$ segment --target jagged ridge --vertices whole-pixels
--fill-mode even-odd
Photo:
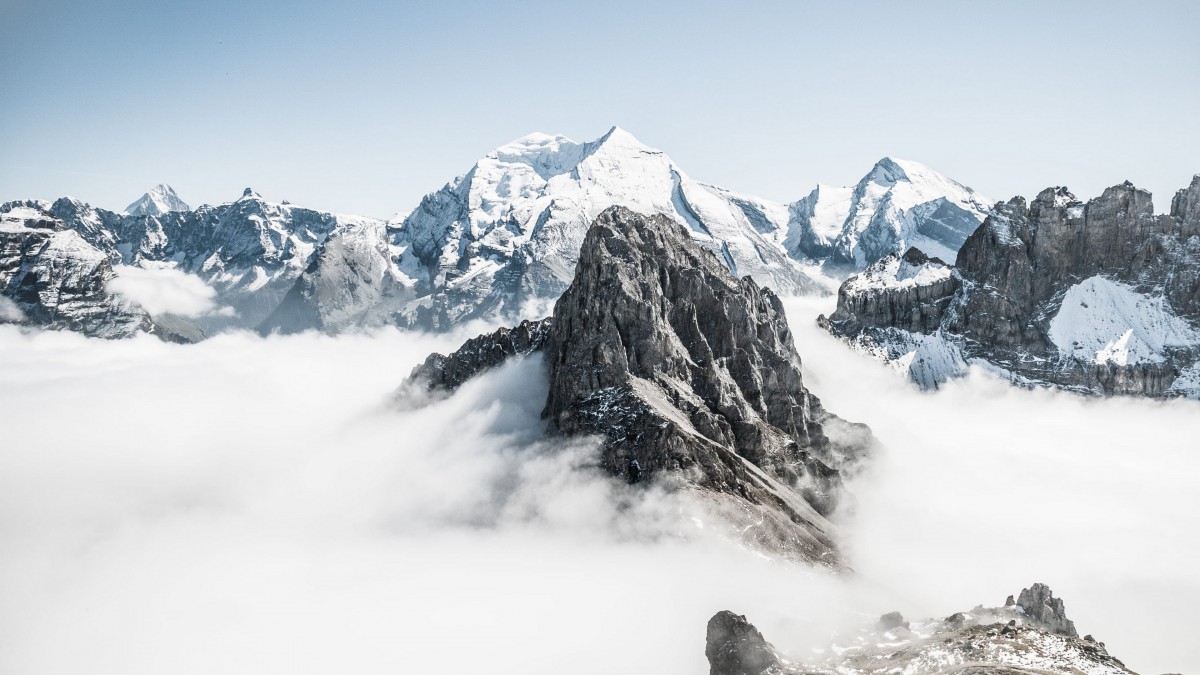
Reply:
[[[617,207],[600,214],[584,239],[574,280],[556,304],[552,320],[475,339],[449,357],[434,355],[412,375],[432,387],[452,389],[474,373],[516,354],[542,350],[549,368],[550,388],[544,414],[553,433],[598,436],[605,439],[599,463],[610,474],[628,479],[658,478],[668,484],[700,490],[726,517],[740,521],[759,545],[808,559],[839,564],[827,516],[836,506],[841,490],[841,473],[861,459],[873,441],[866,427],[847,423],[827,412],[803,385],[799,359],[778,298],[749,278],[734,279],[715,255],[697,245],[682,226],[662,216],[645,216]]]

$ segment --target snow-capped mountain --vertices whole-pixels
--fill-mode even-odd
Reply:
[[[1169,214],[1155,215],[1150,194],[1127,183],[1109,188],[1085,205],[1064,188],[1047,188],[1028,204],[1020,197],[999,205],[962,247],[953,268],[914,249],[900,259],[893,254],[872,264],[860,275],[847,280],[839,290],[838,309],[827,321],[828,328],[854,345],[895,365],[923,387],[933,387],[977,364],[1022,384],[1059,386],[1087,393],[1200,397],[1200,209],[1200,175],[1176,195]]]
[[[170,186],[160,184],[119,214],[68,197],[38,205],[107,255],[113,265],[165,266],[197,276],[216,290],[218,303],[230,311],[197,319],[208,331],[234,325],[287,332],[315,328],[334,332],[353,326],[394,325],[442,328],[477,318],[501,321],[545,316],[573,274],[584,232],[598,213],[615,204],[646,214],[663,213],[679,224],[738,276],[748,275],[783,295],[824,291],[833,285],[816,261],[856,265],[915,242],[937,251],[957,246],[974,225],[985,198],[915,163],[884,159],[856,188],[820,188],[791,206],[731,192],[691,179],[669,156],[616,127],[595,141],[580,144],[562,136],[532,134],[493,150],[462,175],[387,222],[320,212],[266,200],[250,190],[231,203],[189,209]]]
[[[984,219],[993,204],[991,200],[919,163],[890,157],[880,160],[857,185],[848,188],[820,185],[807,196],[791,205],[786,247],[793,257],[828,260],[836,266],[859,269],[890,253],[901,253],[914,246],[932,256],[952,261],[962,244]]]
[[[179,197],[171,186],[164,184],[159,184],[140,198],[126,207],[125,213],[132,216],[153,215],[162,215],[175,211],[190,211],[190,207]]]
[[[450,355],[435,354],[414,371],[409,386],[451,392],[478,373],[500,365],[507,358],[541,352],[547,367],[548,391],[543,414],[551,434],[605,438],[596,460],[597,468],[631,482],[655,480],[701,497],[748,545],[775,554],[837,568],[844,565],[829,520],[844,495],[842,475],[863,463],[875,444],[866,425],[850,423],[829,412],[805,386],[800,360],[778,296],[749,279],[732,277],[725,264],[664,215],[645,216],[620,206],[602,211],[587,231],[573,279],[548,318],[474,338]]]
[[[390,323],[438,328],[499,312],[511,319],[544,317],[550,303],[562,293],[574,272],[584,234],[595,217],[608,206],[621,205],[645,214],[663,213],[689,230],[691,236],[719,257],[736,276],[748,275],[784,294],[812,292],[822,287],[783,247],[787,218],[787,207],[695,182],[663,152],[646,145],[616,126],[598,140],[580,144],[562,136],[532,134],[493,150],[466,173],[427,197],[401,221],[388,224],[385,242],[374,239],[382,231],[365,228],[336,236],[264,328],[288,331],[314,327],[335,331],[348,325]],[[360,286],[349,304],[324,305],[321,292],[330,288],[329,280],[351,278]],[[367,240],[351,243],[351,237]]]
[[[36,202],[23,204],[8,203],[0,207],[0,322],[76,331],[95,337],[114,338],[128,337],[138,333],[152,333],[172,341],[192,341],[203,336],[186,322],[174,317],[152,318],[143,308],[113,292],[109,287],[115,275],[109,256]]]
[[[238,200],[214,206],[205,205],[193,210],[140,214],[119,214],[66,197],[50,202],[13,202],[5,206],[25,205],[57,219],[107,256],[110,263],[151,267],[165,266],[196,275],[216,290],[218,303],[232,311],[196,319],[206,330],[227,326],[254,327],[275,309],[303,271],[308,267],[318,246],[336,229],[382,227],[380,220],[337,215],[266,200],[248,188]]]

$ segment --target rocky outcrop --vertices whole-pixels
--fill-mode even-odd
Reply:
[[[1064,188],[1048,188],[1029,204],[1019,197],[998,205],[981,227],[965,240],[953,269],[942,266],[942,274],[906,283],[904,262],[884,258],[841,286],[837,311],[823,324],[858,347],[894,361],[914,353],[913,345],[933,343],[954,356],[945,360],[932,385],[961,373],[972,359],[986,363],[1020,383],[1054,385],[1090,394],[1185,395],[1199,396],[1200,320],[1200,182],[1200,175],[1174,198],[1170,215],[1154,215],[1150,194],[1127,183],[1110,188],[1084,205]],[[916,251],[905,255],[916,261]]]
[[[1062,605],[1042,583],[1023,590],[1019,596],[1029,603],[990,608],[979,606],[967,612],[958,612],[947,618],[906,622],[895,612],[884,615],[879,622],[836,637],[831,647],[814,653],[828,655],[805,662],[787,661],[746,618],[725,610],[716,614],[708,623],[705,652],[713,675],[729,675],[747,673],[864,675],[890,673],[973,673],[977,675],[1026,675],[1030,673],[1085,673],[1089,675],[1122,675],[1131,673],[1120,660],[1108,654],[1104,645],[1090,636],[1080,637],[1062,612]],[[1026,611],[1026,606],[1045,610]]]
[[[1041,583],[1036,583],[1029,588],[1022,590],[1016,602],[1016,606],[1025,616],[1031,624],[1053,633],[1073,637],[1078,636],[1074,623],[1066,617],[1064,602],[1059,598],[1055,598],[1049,587]]]
[[[39,211],[24,209],[0,213],[0,322],[34,326],[55,330],[77,331],[89,336],[107,338],[124,338],[140,333],[156,334],[166,340],[183,342],[192,341],[197,334],[184,320],[155,321],[139,306],[109,291],[114,272],[108,257],[61,221]]]
[[[451,356],[434,355],[413,374],[432,388],[452,388],[480,369],[494,366],[507,355],[534,351],[544,328],[549,327],[541,348],[549,374],[549,391],[544,413],[552,434],[597,436],[605,440],[598,460],[604,471],[632,482],[649,480],[700,491],[726,518],[736,520],[755,544],[809,560],[839,565],[827,517],[839,503],[842,472],[855,466],[873,443],[868,429],[836,418],[805,388],[795,347],[778,297],[749,278],[735,279],[717,257],[695,243],[682,227],[663,216],[645,216],[615,207],[597,217],[584,240],[573,282],[557,303],[551,320],[475,339]]]
[[[727,611],[720,611],[710,619],[707,626],[705,654],[710,664],[710,675],[761,675],[781,668],[781,662],[773,646],[767,643],[758,629],[747,621],[746,617]]]
[[[451,355],[433,354],[412,373],[412,378],[425,383],[430,390],[452,391],[477,374],[500,365],[514,356],[525,356],[542,350],[550,333],[552,318],[547,318],[537,322],[525,321],[514,328],[502,328],[493,333],[476,337],[468,341]]]

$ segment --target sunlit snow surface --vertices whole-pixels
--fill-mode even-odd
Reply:
[[[1121,365],[1164,361],[1164,348],[1200,345],[1200,333],[1190,327],[1187,322],[1177,317],[1163,298],[1138,293],[1128,286],[1099,276],[1093,276],[1069,288],[1064,296],[1061,307],[1050,325],[1049,336],[1061,353],[1072,356],[1080,360]]]
[[[721,608],[746,614],[770,640],[799,660],[840,632],[895,609],[911,617],[943,617],[981,603],[993,606],[1036,580],[1051,584],[1082,632],[1093,633],[1136,671],[1193,672],[1200,668],[1193,618],[1200,596],[1194,561],[1200,553],[1196,402],[1084,399],[1056,392],[1020,390],[978,372],[925,394],[811,325],[828,304],[788,303],[808,384],[833,413],[870,424],[887,448],[851,485],[856,501],[840,532],[857,575],[839,578],[769,560],[731,544],[684,499],[613,483],[590,470],[592,445],[541,441],[544,371],[534,358],[474,380],[456,396],[423,406],[391,404],[398,383],[429,351],[450,349],[482,326],[440,338],[386,332],[342,337],[225,335],[188,347],[148,338],[113,342],[0,327],[0,408],[5,431],[0,457],[0,673],[508,673],[612,672],[705,673],[704,625]]]

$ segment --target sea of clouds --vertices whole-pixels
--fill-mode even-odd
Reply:
[[[109,342],[0,326],[0,645],[0,673],[522,673],[705,672],[704,623],[719,609],[743,612],[775,643],[801,659],[840,628],[896,609],[910,616],[944,616],[979,604],[994,605],[1036,580],[1051,584],[1082,632],[1093,633],[1133,668],[1153,672],[1200,669],[1200,648],[1191,636],[1200,596],[1199,453],[1200,403],[1125,400],[1091,401],[1060,393],[1023,391],[980,374],[925,394],[811,326],[821,303],[794,301],[788,305],[811,387],[834,413],[870,424],[887,449],[853,482],[854,512],[842,514],[840,535],[856,574],[839,576],[775,561],[737,546],[680,495],[629,488],[592,469],[594,443],[543,438],[544,368],[538,357],[506,365],[442,400],[396,399],[398,385],[430,351],[450,351],[467,335],[428,336],[389,330],[343,337],[222,335],[189,347],[146,338]]]

